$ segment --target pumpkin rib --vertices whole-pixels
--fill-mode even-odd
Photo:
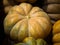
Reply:
[[[25,3],[22,4],[22,2],[19,6],[23,8],[26,16],[31,9],[32,7],[32,5]],[[28,9],[29,6],[30,9]],[[28,10],[29,10],[29,11],[28,12]],[[26,11],[27,11],[27,12],[26,13]]]
[[[23,22],[24,19],[22,20],[17,22],[12,28],[10,32],[10,36],[11,36],[11,38],[16,39],[18,38],[19,28],[21,26],[21,24]],[[16,33],[12,31],[14,31],[17,30],[16,32],[17,32],[17,36]],[[19,26],[16,26],[16,25],[19,25]],[[15,38],[14,36],[16,36]],[[17,28],[17,29],[14,29]],[[17,29],[18,29],[18,30]]]
[[[26,37],[28,36],[28,28],[27,30],[28,26],[27,22],[28,24],[28,22],[27,19],[23,19],[25,20],[22,22],[20,29],[19,27],[18,38],[19,42],[20,41]],[[27,23],[25,23],[26,21]],[[23,27],[23,25],[24,25],[24,26]]]
[[[36,21],[39,22],[40,25],[40,24],[43,30],[43,31],[46,34],[47,32],[46,31],[47,29],[46,29],[47,27],[45,28],[43,27],[43,25],[42,25],[43,23],[42,22],[45,22],[45,27],[47,24],[49,25],[47,21],[45,22],[45,20],[43,20],[44,17],[37,17],[37,19],[35,19]],[[40,21],[37,21],[38,18],[40,18]],[[41,21],[42,20],[42,22]],[[50,31],[49,32],[50,32]]]
[[[43,10],[38,7],[33,7],[30,12],[29,14],[31,15],[37,12],[41,11]]]
[[[41,25],[38,24],[35,20],[34,18],[35,24],[33,22],[32,24],[32,21],[30,25],[34,24],[33,26],[37,24],[36,23],[41,27]],[[36,33],[39,35],[39,36],[43,33],[38,34],[37,31],[34,27],[34,31],[36,32],[35,35],[36,35]],[[42,32],[44,31],[40,30],[39,33],[41,31]],[[29,19],[32,20],[34,19]],[[41,29],[42,29],[43,28],[41,28]],[[36,31],[35,31],[35,30],[36,30]]]
[[[9,16],[9,18],[5,18],[4,23],[5,23],[5,26],[4,27],[6,27],[4,28],[5,30],[7,30],[8,32],[4,31],[9,34],[9,33],[11,29],[17,22],[20,21],[20,18],[17,18],[16,16],[13,15],[13,17],[10,17],[10,15],[7,15],[6,17]],[[12,19],[14,19],[15,21],[14,23],[12,22],[13,20]],[[9,20],[9,18],[11,19]],[[8,21],[6,21],[7,19]],[[15,17],[13,18],[13,17]],[[11,21],[9,22],[9,21]],[[7,27],[7,26],[9,26]],[[10,27],[8,28],[8,27]],[[19,16],[18,16],[19,17]],[[15,18],[15,19],[14,19]],[[16,19],[17,18],[17,19]],[[15,19],[16,19],[16,20]],[[10,23],[11,22],[11,23]],[[8,24],[9,24],[9,25]],[[6,28],[7,27],[7,28]],[[6,29],[5,28],[6,28]]]

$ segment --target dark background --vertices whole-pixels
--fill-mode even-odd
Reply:
[[[4,7],[2,1],[4,0],[0,0],[0,45],[2,45],[4,40],[6,36],[4,32],[3,21],[6,15],[4,12]],[[42,8],[42,7],[44,4],[44,0],[37,0],[36,2],[31,5],[36,6],[38,6]],[[44,40],[46,40],[48,44],[52,45],[52,34],[50,32],[50,35]]]

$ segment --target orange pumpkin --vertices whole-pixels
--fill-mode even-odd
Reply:
[[[60,45],[60,20],[59,20],[53,25],[53,29],[52,33],[53,31],[53,36],[52,40],[54,44],[52,45]]]
[[[53,26],[53,34],[55,34],[60,33],[60,20],[59,20],[56,22],[55,23]]]
[[[13,7],[12,8],[9,12],[4,20],[4,25],[5,33],[9,35],[10,35],[11,38],[15,40],[19,40],[19,41],[24,39],[24,38],[29,36],[32,37],[37,38],[35,39],[40,38],[44,38],[49,34],[51,30],[51,26],[49,17],[48,16],[41,8],[37,7],[31,7],[33,6],[27,3],[22,3],[19,5],[17,5]]]

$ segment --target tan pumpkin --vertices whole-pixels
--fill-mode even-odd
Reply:
[[[37,39],[38,38],[44,38],[50,33],[51,29],[51,27],[50,20],[48,16],[41,8],[37,7],[31,7],[33,6],[27,3],[22,3],[19,5],[17,5],[12,8],[9,12],[5,19],[4,20],[4,25],[5,33],[9,35],[10,35],[11,38],[15,40],[19,40],[19,41],[24,39],[26,37],[31,36]]]

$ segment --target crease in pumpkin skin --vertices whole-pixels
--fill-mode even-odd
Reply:
[[[6,26],[4,26],[5,28],[7,26],[9,27],[9,29],[7,28],[5,29],[6,30],[8,31],[8,34],[14,25],[17,23],[17,21],[19,21],[21,18],[19,16],[16,17],[16,16],[14,16],[15,14],[13,15],[13,17],[11,17],[12,15],[10,16],[10,14],[8,18],[5,18],[5,21],[4,21],[6,24],[5,24]],[[16,21],[13,23],[13,21]],[[9,18],[10,20],[8,20]],[[5,22],[7,20],[7,22]],[[9,22],[9,21],[11,21]],[[13,17],[14,17],[14,18]],[[13,19],[13,20],[12,20]],[[11,23],[10,22],[11,22]],[[9,23],[10,23],[10,24]],[[9,25],[8,24],[9,24]],[[10,25],[10,26],[9,26]],[[6,32],[7,33],[7,32]]]
[[[27,19],[23,22],[22,23],[25,23],[21,25],[20,29],[18,34],[18,38],[20,40],[25,38],[28,37],[28,22],[27,22]],[[21,33],[21,32],[23,32]],[[24,33],[22,34],[22,33]],[[21,36],[23,36],[21,37]],[[23,26],[24,25],[24,26]],[[19,34],[20,33],[20,34]]]
[[[29,37],[34,37],[34,34],[37,35],[35,32],[35,30],[33,29],[31,24],[30,23],[28,27],[29,29]],[[32,30],[31,31],[31,29],[32,29]]]
[[[15,33],[19,31],[19,28],[21,24],[20,23],[22,23],[22,21],[20,21],[13,26],[11,31],[11,29],[10,35],[12,39],[13,37],[16,39],[17,38],[17,35],[14,35],[19,33]],[[17,31],[13,33],[13,31]],[[18,25],[18,26],[17,25]],[[16,37],[16,38],[15,37]]]
[[[21,39],[17,37],[19,37],[18,33],[19,35],[19,31],[21,31],[20,28],[24,20],[24,19],[20,21],[16,24],[15,25],[12,29],[10,33],[11,38],[15,38],[13,39],[21,41],[19,40]],[[17,28],[18,29],[15,28],[16,26]],[[12,32],[15,31],[14,33]],[[17,26],[18,24],[18,28]],[[16,34],[16,32],[17,32],[17,33]],[[20,35],[20,37],[21,37],[21,36]]]
[[[22,15],[23,17],[25,14],[25,13],[22,7],[18,6],[16,6],[12,7],[13,8],[9,11],[11,12],[12,11],[16,12],[14,11],[18,12],[17,13]]]
[[[28,15],[31,9],[32,9],[32,5],[25,3],[22,4],[22,3],[18,6],[22,7],[23,11],[24,9],[25,15]]]
[[[37,23],[35,20],[34,22],[33,21],[32,22],[30,21],[29,23],[30,23],[31,26],[29,26],[30,28],[29,31],[32,37],[39,38],[38,36],[42,34],[39,34],[40,31],[37,30],[41,28],[36,27],[37,25],[36,23]],[[33,24],[31,24],[33,22]],[[37,36],[35,36],[36,34]],[[40,26],[40,25],[38,24]],[[35,24],[34,24],[35,23]],[[35,26],[35,27],[34,26]],[[32,30],[32,31],[31,31]],[[38,32],[37,31],[38,31]],[[33,33],[34,32],[34,33]]]

